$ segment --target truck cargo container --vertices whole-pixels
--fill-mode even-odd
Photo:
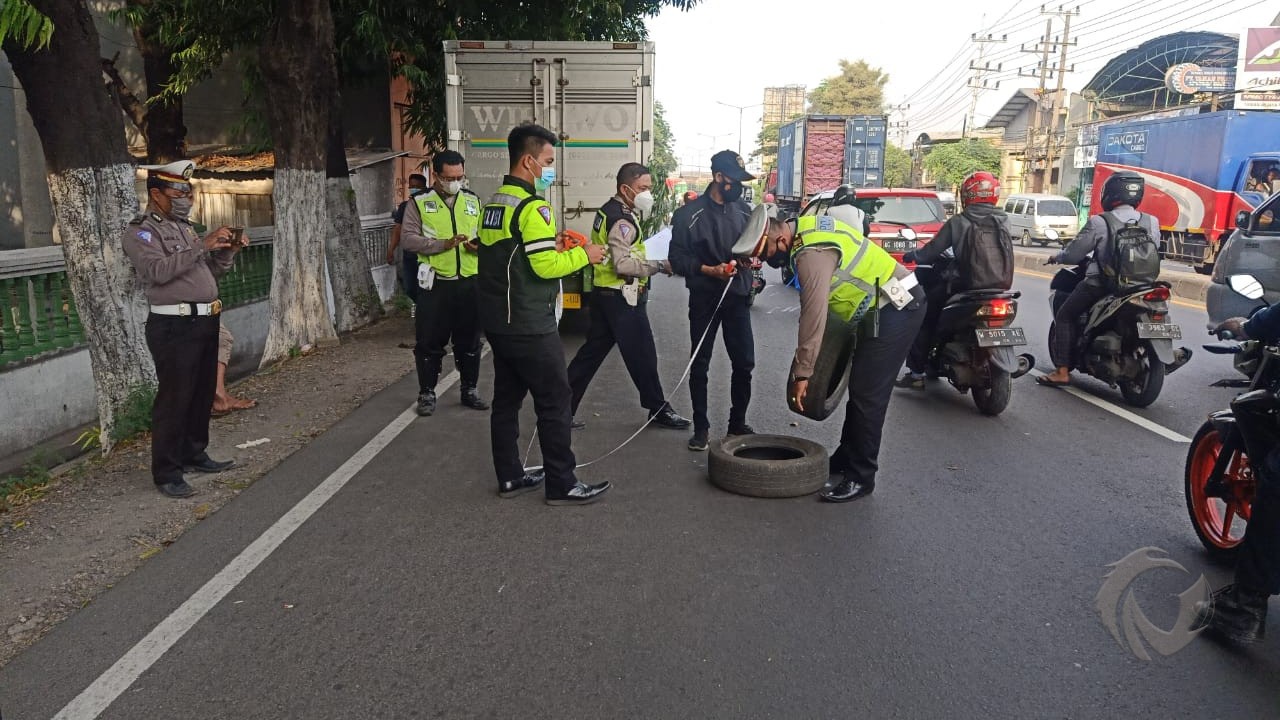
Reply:
[[[1280,167],[1280,113],[1229,110],[1195,115],[1119,123],[1101,128],[1091,201],[1091,213],[1101,213],[1100,195],[1106,180],[1118,170],[1131,170],[1141,175],[1147,183],[1141,210],[1155,215],[1160,221],[1165,254],[1190,261],[1202,273],[1210,272],[1220,249],[1235,227],[1238,211],[1251,211],[1279,187],[1264,186],[1267,170]]]
[[[877,187],[883,184],[884,151],[888,118],[880,115],[839,116],[829,115],[810,115],[785,124],[779,130],[779,144],[776,181],[773,191],[781,208],[797,213],[807,199],[816,194],[847,183],[860,187]]]

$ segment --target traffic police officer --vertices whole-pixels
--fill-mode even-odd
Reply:
[[[158,387],[152,411],[152,476],[160,493],[180,499],[196,492],[183,478],[184,471],[214,473],[230,468],[234,463],[213,461],[207,454],[210,414],[216,388],[221,305],[215,276],[231,268],[236,252],[248,242],[223,226],[200,239],[189,218],[193,204],[190,178],[195,166],[191,161],[180,161],[161,166],[145,166],[149,201],[144,213],[133,218],[123,231],[122,244],[145,287],[151,311],[146,323],[146,340],[156,368]]]
[[[593,243],[607,249],[604,261],[595,267],[588,336],[568,367],[568,377],[572,392],[572,410],[575,415],[589,383],[616,343],[619,348],[627,369],[653,424],[674,429],[687,428],[692,423],[674,412],[665,399],[658,372],[655,343],[647,312],[649,276],[661,272],[671,274],[669,261],[648,261],[634,212],[651,213],[654,203],[651,172],[644,165],[632,162],[623,165],[617,175],[617,194],[605,203],[597,213],[591,237]],[[574,427],[582,427],[583,423],[575,422]]]
[[[786,223],[772,218],[757,252],[775,267],[788,259],[794,264],[801,289],[801,309],[798,348],[793,359],[788,396],[793,407],[802,411],[806,402],[823,402],[823,397],[808,397],[807,391],[830,311],[844,321],[858,323],[859,331],[848,387],[849,395],[839,448],[831,454],[831,471],[841,479],[821,494],[823,501],[848,502],[870,494],[874,490],[882,428],[896,375],[923,320],[924,294],[913,275],[858,230],[830,216],[804,216]]]
[[[578,481],[574,473],[576,461],[571,445],[571,397],[555,310],[560,278],[602,261],[605,249],[595,244],[559,251],[557,230],[550,205],[536,193],[554,183],[556,134],[540,126],[528,123],[516,126],[509,135],[510,172],[483,211],[480,232],[478,286],[482,325],[493,351],[494,391],[491,430],[492,454],[501,497],[511,497],[536,488],[545,481],[545,497],[548,505],[575,505],[593,502],[609,489],[609,482],[591,485]],[[541,473],[525,473],[519,451],[519,410],[527,393],[533,396],[544,466]]]
[[[455,151],[446,150],[436,154],[432,161],[434,181],[432,189],[412,197],[412,206],[405,209],[400,242],[406,251],[418,253],[418,277],[410,279],[419,285],[416,302],[416,343],[414,351],[419,385],[417,415],[428,416],[435,412],[437,398],[435,392],[447,343],[451,342],[456,364],[461,376],[461,400],[463,405],[478,410],[489,409],[477,392],[480,363],[480,334],[475,279],[478,265],[476,252],[481,202],[477,195],[462,187],[465,177],[463,157]]]

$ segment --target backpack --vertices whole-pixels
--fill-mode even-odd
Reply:
[[[958,246],[956,273],[951,282],[950,292],[955,293],[983,289],[997,289],[1006,290],[1012,287],[1014,272],[1014,256],[1012,238],[1007,226],[994,212],[974,219],[961,215],[966,225],[962,241]]]
[[[1158,244],[1141,221],[1143,214],[1137,221],[1123,222],[1111,212],[1105,212],[1102,217],[1107,226],[1111,255],[1109,264],[1104,265],[1099,260],[1099,269],[1112,292],[1122,292],[1132,287],[1152,284],[1158,280],[1160,273],[1160,254]]]

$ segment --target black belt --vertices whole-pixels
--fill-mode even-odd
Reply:
[[[592,290],[605,295],[622,295],[622,291],[620,289],[605,287],[597,287]],[[648,285],[641,286],[639,291],[642,295],[648,292]]]

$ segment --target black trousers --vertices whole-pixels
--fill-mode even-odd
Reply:
[[[456,366],[461,376],[461,387],[475,387],[478,381],[480,366],[481,341],[476,280],[472,277],[453,280],[442,280],[437,278],[431,290],[419,289],[415,322],[416,342],[414,352],[420,394],[434,389],[439,379],[446,346],[451,344]]]
[[[421,289],[418,283],[417,275],[419,263],[418,254],[405,251],[403,254],[402,265],[402,284],[406,294],[410,300],[416,302]]]
[[[916,301],[902,310],[889,307],[880,310],[879,337],[870,338],[871,320],[869,315],[863,322],[857,347],[854,353],[848,391],[849,395],[839,448],[831,456],[833,470],[844,471],[848,479],[865,484],[874,484],[884,423],[896,376],[925,317],[924,301]]]
[[[157,485],[183,480],[183,464],[204,459],[208,443],[210,415],[217,383],[217,360],[220,318],[216,316],[180,317],[150,314],[145,327],[146,340],[156,368],[158,387],[152,410],[152,474]]]
[[[1280,449],[1273,449],[1267,456],[1259,469],[1257,490],[1251,508],[1251,514],[1242,543],[1239,547],[1235,579],[1236,583],[1255,591],[1280,595]]]
[[[950,296],[947,281],[934,273],[923,273],[917,269],[917,276],[920,280],[926,296],[927,304],[924,310],[922,323],[907,355],[906,364],[910,371],[918,375],[926,373],[929,354],[935,339],[940,316]]]
[[[689,382],[695,431],[709,431],[710,425],[707,410],[708,371],[718,330],[723,326],[725,348],[729,356],[732,370],[730,394],[731,398],[730,425],[744,424],[752,390],[751,385],[754,366],[754,342],[750,311],[746,296],[727,294],[718,312],[715,310],[720,294],[690,291],[688,312],[692,352],[705,330],[707,334],[704,344],[693,360]]]
[[[1076,344],[1082,328],[1078,326],[1078,319],[1081,314],[1087,311],[1099,300],[1110,293],[1099,278],[1085,278],[1076,286],[1055,315],[1054,322],[1054,336],[1050,348],[1051,360],[1055,367],[1072,367]]]
[[[526,394],[532,394],[545,475],[545,491],[548,497],[559,497],[567,493],[577,482],[574,472],[576,461],[571,445],[571,391],[568,384],[562,343],[557,332],[539,335],[488,335],[494,366],[494,392],[491,417],[491,449],[498,482],[519,480],[524,472],[519,439],[519,412]]]
[[[666,403],[658,372],[656,347],[647,312],[647,292],[642,293],[636,306],[630,306],[619,291],[597,288],[593,291],[590,306],[590,324],[586,340],[568,366],[567,374],[572,393],[572,411],[575,415],[590,382],[615,345],[618,347],[632,381],[639,393],[641,406],[653,413],[662,409]]]

